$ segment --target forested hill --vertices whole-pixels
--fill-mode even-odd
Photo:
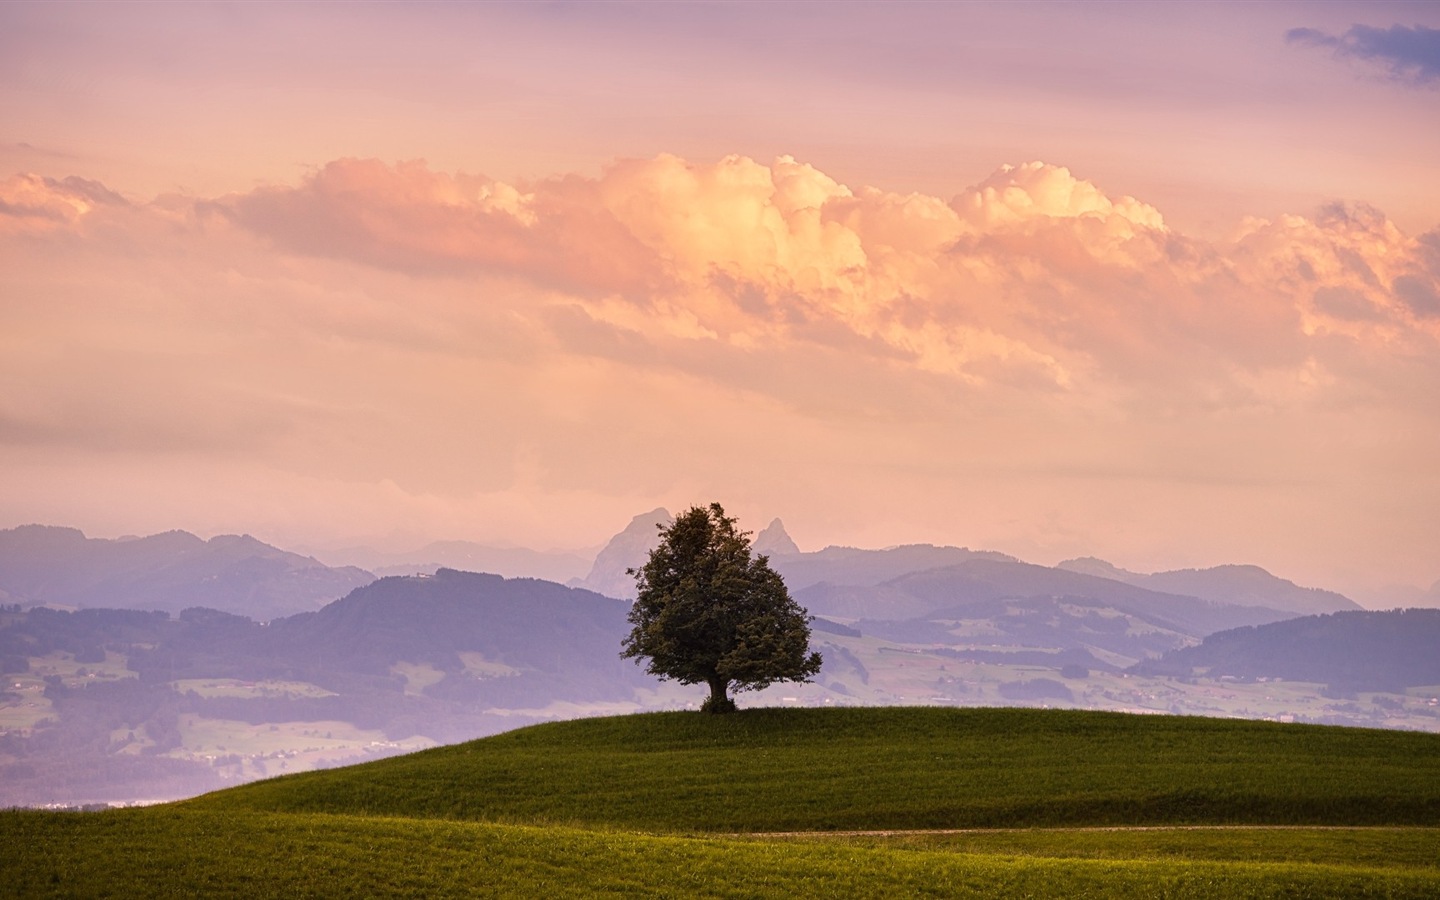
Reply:
[[[617,648],[627,629],[627,602],[537,579],[505,579],[500,576],[441,569],[433,576],[383,578],[316,612],[284,619],[266,628],[271,655],[299,664],[309,658],[349,672],[389,675],[401,660],[431,668],[441,679],[424,690],[429,696],[454,700],[483,701],[492,705],[543,706],[553,701],[628,696],[635,686],[651,683],[634,664],[620,659]]]
[[[190,608],[172,620],[163,613],[85,609],[72,614],[43,608],[9,614],[0,631],[0,654],[15,671],[25,671],[24,659],[62,650],[78,660],[105,659],[105,650],[120,654],[144,684],[208,678],[259,680],[280,678],[316,684],[342,695],[411,697],[416,702],[438,700],[485,706],[542,707],[554,702],[627,697],[637,685],[650,683],[637,666],[619,659],[617,648],[626,630],[626,603],[593,593],[541,581],[440,569],[434,576],[388,577],[356,590],[321,610],[261,623],[213,609]]]
[[[1412,609],[1373,612],[1351,611],[1292,619],[1253,627],[1238,628],[1209,635],[1201,644],[1168,652],[1158,659],[1142,662],[1131,669],[1138,674],[1186,676],[1203,672],[1211,677],[1270,678],[1327,684],[1339,690],[1400,692],[1408,687],[1440,685],[1440,609]]]

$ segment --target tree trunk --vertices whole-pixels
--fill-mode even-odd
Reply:
[[[708,684],[710,688],[710,696],[704,704],[702,710],[717,714],[731,712],[736,708],[732,700],[728,699],[728,687],[729,679],[718,676],[713,676],[708,679]]]

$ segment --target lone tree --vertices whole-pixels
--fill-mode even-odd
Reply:
[[[736,519],[726,516],[720,504],[712,503],[708,508],[692,507],[661,531],[661,541],[642,568],[627,571],[636,578],[638,596],[628,615],[634,627],[623,643],[622,658],[648,657],[647,671],[663,679],[672,678],[684,684],[707,683],[711,692],[701,709],[715,714],[735,710],[727,690],[758,690],[778,681],[805,681],[820,671],[821,654],[809,651],[809,616],[789,595],[781,576],[770,567],[767,556],[752,557],[748,533],[736,530]]]

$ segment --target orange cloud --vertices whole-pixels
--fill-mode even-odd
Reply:
[[[594,177],[567,175],[522,184],[434,171],[421,162],[333,161],[302,182],[213,199],[175,197],[130,204],[95,183],[21,176],[0,185],[0,290],[0,465],[64,482],[56,460],[122,458],[150,484],[163,484],[170,460],[189,459],[191,484],[233,483],[237,455],[280,491],[373,502],[377,519],[490,522],[500,515],[547,521],[580,496],[595,516],[718,494],[763,500],[773,512],[806,505],[852,522],[889,503],[939,529],[963,508],[971,519],[1043,521],[1078,535],[1096,507],[1158,541],[1221,531],[1241,547],[1287,534],[1301,555],[1327,509],[1389,509],[1422,497],[1438,501],[1394,520],[1372,511],[1373,553],[1410,546],[1431,521],[1440,496],[1428,445],[1440,383],[1440,231],[1413,238],[1360,205],[1243,223],[1231,240],[1206,240],[1176,232],[1154,208],[1041,162],[1003,168],[949,199],[846,185],[788,156],[766,165],[738,155],[703,164],[664,156],[618,162]],[[1219,492],[1250,516],[1243,529],[1206,511]],[[1323,540],[1341,549],[1348,532],[1334,524]],[[1363,491],[1333,473],[1366,472]],[[1307,524],[1276,510],[1306,508]]]
[[[593,183],[563,178],[538,195],[480,176],[437,174],[418,161],[388,166],[373,160],[339,160],[326,165],[299,188],[271,187],[221,201],[215,208],[286,248],[308,254],[354,259],[421,274],[479,270],[518,274],[567,289],[581,291],[643,289],[650,264],[645,249],[600,203]]]
[[[704,165],[664,156],[617,162],[597,178],[567,176],[521,185],[431,171],[421,163],[334,162],[296,188],[271,188],[224,200],[219,206],[244,226],[293,251],[352,259],[413,272],[502,274],[563,295],[593,324],[585,333],[604,344],[715,340],[739,353],[798,341],[865,349],[974,386],[995,382],[1084,391],[1086,381],[1152,384],[1167,391],[1248,392],[1268,370],[1315,371],[1317,334],[1434,342],[1435,267],[1421,245],[1372,212],[1325,211],[1319,218],[1247,223],[1234,242],[1206,242],[1172,233],[1156,209],[1131,197],[1113,197],[1064,168],[1037,162],[1004,167],[951,200],[851,188],[787,156],[767,166],[737,155]],[[578,348],[586,339],[572,326],[565,335]]]
[[[1035,161],[1019,166],[1005,165],[983,181],[955,199],[952,205],[981,231],[1009,227],[1038,220],[1084,218],[1101,223],[1119,236],[1132,236],[1139,227],[1165,231],[1162,215],[1152,207],[1127,196],[1113,200],[1092,183],[1075,178],[1068,169]]]
[[[58,180],[30,173],[16,175],[0,182],[0,234],[46,234],[75,227],[98,206],[124,206],[123,198],[96,182],[73,176]]]

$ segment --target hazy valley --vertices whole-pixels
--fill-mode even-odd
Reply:
[[[355,762],[499,732],[536,721],[696,706],[698,689],[657,681],[617,656],[633,581],[624,571],[643,561],[668,513],[659,509],[634,518],[569,585],[516,574],[577,571],[576,558],[450,542],[391,557],[388,565],[430,574],[382,577],[355,567],[338,568],[243,537],[200,539],[182,532],[116,541],[88,539],[75,530],[31,526],[0,532],[0,661],[5,683],[0,715],[0,805],[145,801],[178,797],[264,776]],[[860,705],[1033,706],[1266,719],[1440,731],[1440,678],[1432,648],[1440,645],[1440,611],[1367,612],[1337,593],[1299,587],[1251,565],[1139,575],[1084,558],[1044,568],[995,552],[923,545],[800,552],[777,519],[754,540],[814,619],[811,643],[826,659],[814,683],[780,686],[741,697],[743,705],[834,706]],[[437,566],[468,559],[498,563],[510,578]]]

